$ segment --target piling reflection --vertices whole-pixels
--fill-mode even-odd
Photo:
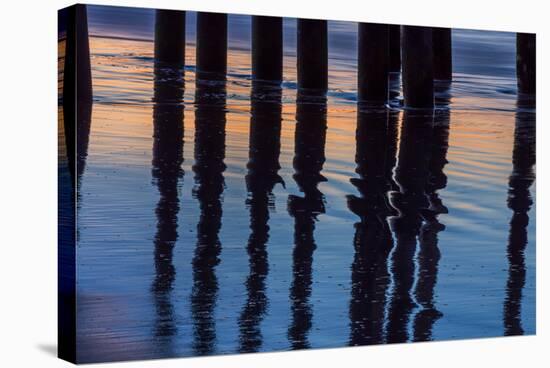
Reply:
[[[179,203],[178,191],[183,177],[183,171],[181,167],[183,160],[184,110],[183,104],[184,78],[182,69],[161,65],[155,65],[154,73],[153,142],[152,177],[158,189],[160,197],[155,210],[157,221],[157,227],[154,239],[154,252],[155,276],[151,288],[155,303],[156,315],[154,335],[159,343],[160,349],[165,350],[168,356],[172,353],[172,338],[177,332],[174,310],[172,300],[172,291],[176,273],[173,263],[173,250],[178,238],[178,213],[180,208]]]
[[[355,225],[354,247],[355,251],[352,267],[351,299],[349,308],[350,324],[350,345],[382,344],[384,337],[384,326],[387,289],[390,281],[387,266],[388,257],[393,244],[393,240],[387,217],[396,213],[388,199],[388,192],[392,187],[392,169],[395,163],[396,133],[395,115],[385,109],[373,110],[365,110],[358,105],[356,137],[356,153],[355,160],[357,164],[356,173],[360,176],[351,180],[352,184],[359,190],[360,197],[348,195],[348,208],[361,219]]]
[[[251,97],[251,110],[248,173],[246,177],[248,196],[246,203],[250,213],[250,228],[251,232],[248,240],[247,251],[249,258],[249,275],[246,280],[247,298],[239,318],[240,338],[239,352],[255,352],[259,350],[262,344],[262,335],[259,326],[265,315],[268,305],[266,294],[266,279],[269,269],[266,245],[269,239],[269,217],[270,209],[274,209],[274,200],[272,191],[276,184],[280,183],[284,184],[278,173],[280,166],[279,162],[281,123],[281,86],[258,82],[253,82]]]
[[[295,171],[294,178],[303,196],[290,195],[288,201],[288,210],[294,221],[293,279],[290,290],[291,308],[291,324],[288,331],[288,336],[292,349],[301,349],[309,347],[308,335],[312,324],[312,307],[309,300],[311,294],[313,253],[316,247],[314,236],[315,224],[318,215],[325,212],[325,203],[324,196],[318,188],[319,183],[327,180],[321,174],[325,158],[325,151],[327,100],[324,92],[298,91],[297,102],[295,141],[295,154],[293,165]]]
[[[59,11],[58,25],[59,29],[58,44],[58,214],[58,314],[58,356],[70,360],[77,358],[73,343],[76,339],[76,292],[75,288],[76,280],[76,247],[75,240],[77,235],[76,222],[76,201],[77,189],[75,185],[75,142],[75,87],[73,75],[75,74],[74,63],[67,63],[67,59],[71,59],[71,55],[67,55],[67,48],[71,51],[74,34],[70,35],[68,33],[74,23],[73,13],[67,8]]]
[[[76,252],[75,239],[77,235],[75,199],[76,193],[74,185],[74,165],[74,143],[72,143],[72,153],[70,146],[74,139],[74,117],[72,123],[67,123],[64,117],[65,111],[63,104],[58,107],[58,237],[58,343],[60,356],[74,355],[74,349],[70,348],[76,337],[76,295],[75,291],[76,275],[76,267],[75,262]]]
[[[197,227],[197,243],[194,257],[192,261],[193,277],[193,285],[191,299],[191,310],[194,327],[194,337],[193,348],[196,355],[206,355],[215,352],[216,334],[215,309],[218,291],[218,281],[215,270],[220,261],[221,243],[219,237],[222,213],[222,194],[225,187],[223,173],[226,167],[224,163],[225,151],[225,130],[226,118],[225,114],[226,90],[224,81],[211,81],[197,80],[195,99],[196,108],[195,113],[195,163],[193,167],[196,185],[193,192],[194,197],[199,201],[200,215]]]
[[[395,179],[400,190],[393,193],[391,200],[392,205],[398,210],[399,215],[390,220],[396,243],[392,252],[390,270],[392,274],[393,285],[388,311],[387,342],[405,342],[409,339],[408,326],[412,313],[416,306],[412,296],[412,290],[415,278],[415,269],[414,258],[417,248],[417,239],[422,228],[423,215],[429,208],[429,202],[426,193],[428,182],[430,155],[430,145],[433,135],[433,110],[422,111],[404,110],[399,147],[398,163],[395,169]]]
[[[77,104],[76,124],[77,128],[76,133],[76,182],[77,188],[81,188],[81,178],[84,172],[88,153],[89,139],[91,126],[92,108],[92,102],[81,102]],[[80,196],[81,192],[79,189],[76,194]]]
[[[452,83],[451,81],[441,80],[434,80],[434,102],[437,107],[435,111],[435,119],[445,119],[447,116],[447,121],[450,114],[450,108],[452,100],[452,95],[451,91]]]
[[[441,255],[438,246],[438,233],[444,230],[445,226],[438,220],[438,215],[449,212],[440,199],[438,191],[446,188],[447,178],[443,170],[448,161],[447,160],[450,114],[448,109],[440,108],[435,111],[431,141],[429,145],[431,148],[428,169],[428,180],[426,184],[426,193],[429,205],[428,210],[422,212],[424,222],[421,227],[418,242],[419,248],[417,256],[417,279],[414,292],[414,296],[416,301],[422,309],[415,315],[413,327],[413,341],[427,341],[432,340],[432,332],[435,322],[444,315],[436,307],[434,297],[437,280],[439,262]]]
[[[401,101],[400,102],[401,94],[401,72],[390,72],[388,75],[388,94],[389,104],[396,107],[400,105]]]
[[[513,212],[510,224],[507,250],[508,268],[508,276],[504,306],[503,320],[504,326],[504,335],[522,335],[524,331],[522,325],[521,313],[523,290],[526,280],[525,251],[528,243],[527,228],[529,221],[528,213],[533,203],[530,188],[535,179],[534,167],[536,160],[536,113],[520,104],[516,114],[513,155],[512,159],[513,169],[509,179],[508,206]]]

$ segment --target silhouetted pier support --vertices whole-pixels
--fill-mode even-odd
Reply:
[[[400,25],[389,25],[389,53],[390,57],[389,66],[389,72],[401,72],[401,34]]]
[[[298,88],[327,90],[328,86],[328,59],[327,20],[298,19],[297,28],[297,64]]]
[[[384,24],[359,23],[358,28],[358,97],[359,101],[364,101],[370,104],[382,105],[386,103],[388,99],[388,86],[389,44],[389,26]]]
[[[169,10],[156,10],[155,23],[155,61],[157,62],[181,65],[185,65],[185,19],[186,15],[185,11]]]
[[[65,56],[62,93],[64,125],[67,140],[66,144],[69,152],[68,158],[69,162],[69,169],[73,184],[79,185],[81,175],[84,170],[85,160],[87,154],[88,138],[90,129],[92,108],[92,83],[91,68],[86,5],[78,4],[62,10],[66,29]],[[76,130],[76,144],[75,141],[75,128]],[[76,147],[76,157],[74,154]]]
[[[65,48],[60,48],[60,56],[64,56],[60,107],[58,144],[59,176],[58,193],[59,197],[58,256],[58,357],[76,364],[76,298],[75,285],[77,277],[76,270],[76,219],[78,190],[79,172],[84,166],[84,157],[88,141],[78,135],[89,132],[92,103],[92,85],[86,5],[78,4],[59,10],[59,28],[65,31]]]
[[[259,80],[282,81],[283,59],[283,23],[281,17],[259,16],[252,16],[252,74],[254,79]]]
[[[86,5],[78,4],[71,7],[67,8],[67,16],[66,49],[64,75],[64,97],[69,96],[76,96],[77,102],[92,103],[92,82],[89,43]],[[65,108],[67,108],[69,104],[65,103]]]
[[[516,62],[516,70],[517,76],[518,92],[522,94],[530,94],[534,95],[536,92],[536,34],[521,33],[517,33],[516,38],[516,47],[517,51]]]
[[[227,70],[227,14],[215,13],[197,12],[197,19],[196,52],[196,61],[197,75],[199,79],[225,79],[225,75]]]
[[[452,81],[452,51],[451,28],[432,28],[433,47],[434,79],[445,81]]]
[[[402,26],[401,30],[402,38],[402,74],[404,99],[406,107],[419,108],[433,108],[434,104],[434,90],[433,51],[432,30],[430,27],[408,26]]]

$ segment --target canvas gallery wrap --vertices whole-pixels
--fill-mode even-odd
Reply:
[[[59,100],[59,357],[79,363],[277,351],[535,334],[535,34],[372,23],[86,5],[75,5],[59,11]]]

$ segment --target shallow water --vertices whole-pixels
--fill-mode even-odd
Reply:
[[[196,84],[194,71],[193,14],[189,15],[185,71],[153,67],[152,12],[144,9],[132,10],[132,18],[121,17],[121,8],[89,7],[89,20],[91,37],[94,102],[88,127],[90,140],[80,139],[78,210],[77,319],[78,360],[84,362],[182,356],[498,336],[535,333],[535,110],[517,109],[514,70],[514,33],[453,30],[454,76],[449,90],[440,84],[435,114],[424,115],[400,109],[400,88],[395,88],[391,111],[359,110],[355,101],[355,24],[332,21],[328,100],[297,94],[293,42],[294,20],[285,20],[284,82],[281,89],[251,84],[248,17],[230,16],[228,79],[225,85]]]

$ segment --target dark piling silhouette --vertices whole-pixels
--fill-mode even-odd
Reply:
[[[59,202],[58,217],[59,221],[58,234],[58,353],[59,358],[75,363],[77,362],[76,347],[76,242],[77,237],[76,222],[76,203],[80,176],[84,167],[84,162],[79,159],[87,150],[87,138],[91,121],[92,101],[92,82],[86,5],[78,4],[59,11],[59,29],[65,31],[65,39],[60,40],[64,45],[64,55],[59,55],[64,60],[60,96],[60,117],[59,152],[59,178],[58,188]],[[85,141],[79,142],[75,134],[84,134]]]
[[[535,95],[536,91],[536,34],[521,33],[517,33],[516,38],[516,68],[518,91],[521,94]]]
[[[389,66],[389,72],[401,72],[401,25],[388,25],[389,29],[389,53],[390,57]]]
[[[196,58],[197,79],[225,79],[227,68],[227,14],[215,13],[197,12]]]
[[[390,280],[387,268],[388,257],[393,245],[393,240],[388,221],[388,216],[396,214],[388,199],[388,192],[392,187],[392,169],[395,162],[395,151],[397,137],[393,119],[389,120],[389,113],[386,109],[362,111],[359,106],[357,115],[356,148],[357,178],[351,179],[351,183],[359,190],[360,197],[352,195],[347,197],[349,209],[362,219],[355,226],[354,246],[355,252],[352,266],[351,295],[349,310],[350,324],[350,335],[349,344],[353,346],[384,343],[384,319],[386,304],[386,295]]]
[[[424,214],[429,208],[429,202],[426,192],[428,184],[429,168],[431,153],[431,142],[433,134],[433,114],[432,110],[424,111],[418,111],[404,110],[401,131],[398,165],[395,170],[395,179],[399,187],[399,191],[394,193],[391,199],[392,205],[399,211],[399,215],[391,220],[392,229],[395,235],[395,246],[392,254],[390,267],[393,277],[393,289],[390,295],[391,299],[388,310],[387,343],[408,342],[408,325],[413,311],[417,306],[412,297],[413,286],[415,277],[415,265],[414,260],[417,247],[417,239],[420,233]]]
[[[532,111],[526,110],[521,107],[516,114],[513,155],[512,157],[513,169],[509,179],[508,206],[513,212],[510,225],[507,250],[508,268],[508,277],[503,312],[504,335],[523,335],[524,331],[521,322],[521,307],[526,278],[525,251],[528,241],[527,227],[529,223],[529,211],[534,203],[529,189],[535,180],[534,166],[536,162],[536,114]]]
[[[178,236],[178,214],[180,209],[178,192],[184,174],[181,166],[183,162],[184,114],[183,100],[184,86],[184,76],[181,68],[154,67],[153,144],[152,177],[158,189],[160,197],[155,210],[157,221],[156,233],[154,239],[154,254],[155,276],[152,283],[151,290],[156,310],[156,316],[154,334],[159,346],[159,353],[163,356],[170,356],[174,355],[173,346],[173,338],[177,332],[175,313],[172,300],[173,285],[176,276],[176,272],[173,262],[173,252]]]
[[[310,347],[308,337],[309,332],[312,326],[312,307],[309,300],[312,290],[312,272],[313,254],[316,248],[314,233],[317,216],[325,212],[325,203],[324,196],[318,188],[319,183],[327,180],[321,174],[322,168],[325,161],[325,143],[327,123],[326,113],[327,107],[327,101],[324,93],[313,95],[305,95],[299,91],[297,102],[295,141],[295,155],[293,164],[295,171],[294,178],[303,196],[290,195],[288,199],[288,212],[294,219],[293,279],[290,289],[291,311],[291,324],[288,330],[288,337],[292,349],[304,349]]]
[[[433,46],[433,64],[434,80],[451,81],[452,79],[452,45],[451,28],[432,28]]]
[[[193,168],[196,186],[193,191],[193,196],[199,201],[200,215],[197,227],[197,244],[192,262],[193,276],[193,283],[191,299],[191,313],[193,321],[193,347],[195,355],[208,355],[215,352],[216,338],[216,321],[215,310],[218,292],[218,280],[215,270],[220,261],[219,257],[222,246],[219,237],[219,232],[221,228],[222,208],[222,194],[225,187],[223,173],[226,167],[224,163],[225,154],[226,92],[225,82],[214,83],[197,81],[195,101],[196,106],[195,115],[195,164]]]
[[[433,64],[433,51],[432,30],[430,27],[408,26],[401,26],[402,56],[402,73],[404,102],[406,107],[415,108],[432,108],[434,105],[434,88],[433,81],[434,77]]]
[[[281,104],[282,91],[280,87],[253,81],[251,96],[251,115],[250,128],[248,173],[246,177],[248,196],[246,203],[250,211],[250,234],[247,247],[250,273],[246,281],[247,298],[239,319],[240,336],[239,341],[239,352],[256,352],[261,348],[263,337],[259,327],[267,311],[268,301],[266,294],[266,279],[269,271],[268,254],[266,247],[269,239],[269,224],[270,210],[274,210],[274,200],[272,191],[276,184],[280,183],[284,184],[282,179],[278,174],[279,169],[280,139],[282,105]]]
[[[283,21],[281,17],[261,16],[252,16],[252,75],[255,80],[277,81],[278,82],[282,81],[283,75]]]
[[[358,28],[358,100],[375,105],[384,105],[388,100],[389,45],[389,26],[384,24],[359,23]]]
[[[78,4],[72,7],[67,8],[68,14],[65,66],[64,90],[69,96],[74,93],[77,102],[86,102],[91,103],[92,99],[92,81],[90,55],[88,31],[87,12],[86,5]]]
[[[62,99],[66,145],[69,155],[69,167],[73,184],[77,184],[78,172],[82,173],[83,167],[79,169],[75,157],[79,156],[79,152],[74,153],[76,148],[75,134],[79,134],[86,139],[85,149],[87,153],[87,137],[89,133],[92,105],[92,81],[86,5],[78,4],[62,10],[62,15],[66,31],[63,77],[61,99]],[[85,130],[82,134],[78,133],[81,128]]]
[[[156,10],[155,21],[155,37],[154,41],[155,47],[154,51],[155,61],[157,62],[176,65],[185,65],[185,25],[186,15],[185,11],[169,10]]]
[[[327,20],[298,19],[297,24],[297,66],[298,88],[309,89],[326,90],[328,87],[328,55]]]

